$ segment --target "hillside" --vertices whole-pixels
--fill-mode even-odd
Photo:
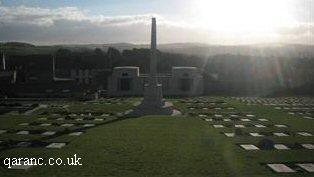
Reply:
[[[259,56],[268,57],[288,57],[292,58],[299,57],[310,57],[314,56],[314,45],[288,44],[266,44],[244,45],[225,46],[221,45],[213,45],[198,43],[173,43],[171,44],[159,44],[158,49],[163,52],[175,53],[189,55],[195,55],[205,57],[224,54],[239,55]],[[129,50],[135,48],[149,48],[148,44],[115,43],[111,44],[80,44],[62,45],[40,46],[33,46],[32,44],[24,45],[11,45],[15,43],[10,43],[10,45],[0,45],[0,50],[4,50],[10,53],[25,54],[37,54],[52,53],[56,51],[61,48],[65,48],[74,51],[94,50],[95,48],[99,48],[105,51],[107,51],[109,47],[113,47],[121,51],[125,50]]]

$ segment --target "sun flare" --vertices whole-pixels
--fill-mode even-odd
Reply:
[[[288,26],[294,24],[293,19],[291,15],[291,8],[289,5],[289,0],[221,0],[194,0],[192,6],[192,12],[195,17],[195,23],[200,26],[206,28],[211,29],[215,29],[221,31],[244,32],[249,32],[256,33],[267,32],[272,31],[282,26]]]

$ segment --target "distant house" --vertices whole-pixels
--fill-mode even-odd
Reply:
[[[51,56],[49,55],[34,55],[20,56],[16,56],[12,55],[14,56],[8,56],[6,60],[6,70],[9,71],[16,72],[16,83],[45,83],[47,84],[53,82],[53,73]]]

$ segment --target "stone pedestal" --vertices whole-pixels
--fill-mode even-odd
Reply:
[[[182,114],[178,111],[173,109],[173,104],[169,102],[166,102],[162,97],[162,86],[163,85],[159,84],[155,87],[150,88],[148,84],[145,90],[144,97],[140,104],[135,107],[128,115],[128,116],[133,117],[138,117],[148,115],[178,115]]]

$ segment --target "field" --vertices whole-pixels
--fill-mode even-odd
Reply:
[[[314,121],[311,114],[314,107],[310,98],[280,98],[275,100],[243,98],[219,97],[198,97],[182,99],[168,99],[184,114],[180,116],[150,116],[124,119],[123,113],[132,108],[138,98],[111,99],[85,102],[57,101],[41,102],[42,107],[32,112],[16,114],[8,113],[0,115],[0,156],[2,165],[0,169],[0,176],[36,176],[77,176],[177,176],[254,177],[301,176],[307,177],[314,176],[313,166],[309,165],[305,168],[301,164],[314,164],[314,149],[310,149],[314,143]],[[82,165],[72,166],[65,164],[58,165],[28,166],[17,166],[24,169],[9,169],[3,163],[5,158],[12,157],[28,157],[43,158],[46,165],[49,158],[60,158],[66,162],[65,158],[72,157],[75,153],[80,158]],[[270,168],[269,164],[281,164],[291,170],[290,172],[276,172],[276,168]],[[50,143],[62,143],[62,147],[56,148]],[[242,145],[252,145],[253,149],[246,149]]]

